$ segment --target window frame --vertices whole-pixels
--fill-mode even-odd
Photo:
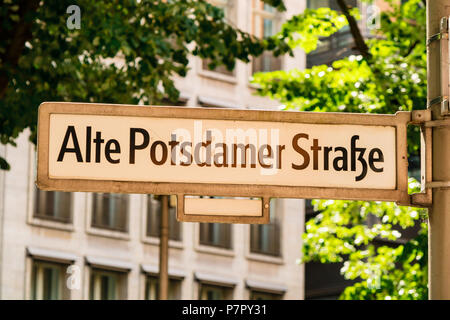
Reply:
[[[261,290],[249,289],[249,300],[279,300],[283,300],[283,295],[285,294],[281,294],[268,292]],[[262,297],[266,296],[265,297],[267,298],[259,299],[257,298],[255,299],[255,294],[256,296],[260,295]]]
[[[231,248],[227,249],[227,248],[205,245],[200,242],[200,223],[195,223],[194,230],[195,239],[194,240],[194,250],[198,252],[227,257],[234,257],[236,254],[236,245],[234,244],[235,236],[234,237],[235,231],[235,224],[230,224],[231,230]]]
[[[143,295],[144,300],[159,300],[159,279],[158,275],[150,274],[144,274],[144,297]],[[182,285],[183,279],[176,279],[169,276],[168,300],[180,300],[182,296]],[[149,294],[149,290],[154,291]],[[148,287],[153,287],[151,289]]]
[[[201,76],[233,84],[237,84],[238,65],[239,65],[237,60],[235,66],[232,71],[228,71],[224,65],[217,66],[214,70],[210,70],[207,65],[208,61],[207,59],[202,59],[198,57],[197,59],[197,73]],[[238,16],[237,12],[238,0],[205,0],[210,4],[223,10],[225,14],[225,19],[227,19],[227,15],[231,15],[230,20],[232,24],[237,25],[237,20]]]
[[[250,253],[255,254],[268,256],[277,258],[282,257],[282,228],[280,219],[277,208],[276,200],[273,197],[270,202],[270,223],[268,224],[250,225],[250,234],[249,241]],[[269,253],[270,249],[266,250],[262,249],[264,245],[260,243],[265,241],[260,235],[265,231],[269,233],[267,241],[270,247],[271,239],[271,233],[274,232],[275,241],[277,245],[275,246],[274,253]],[[257,241],[258,245],[258,248],[253,248],[253,233],[256,228],[258,233],[258,237]],[[274,231],[271,230],[274,229]]]
[[[116,271],[105,269],[95,266],[90,266],[89,269],[87,292],[87,300],[123,300],[127,299],[128,295],[128,273],[126,272]],[[95,276],[100,277],[106,276],[109,277],[114,277],[116,281],[115,288],[115,295],[116,295],[114,299],[95,299],[96,288],[95,287],[98,282]],[[101,287],[99,291],[102,291]]]
[[[177,210],[177,204],[176,195],[169,195],[169,240],[177,242],[183,242],[183,237],[182,222],[176,220]],[[145,211],[146,216],[145,235],[146,238],[155,238],[160,239],[160,227],[162,211],[161,206],[158,213],[159,215],[159,219],[155,218],[154,219],[158,224],[157,235],[149,231],[151,225],[149,220],[150,216],[149,207],[150,198],[154,198],[156,196],[160,196],[162,195],[147,194],[144,201],[146,202]],[[177,225],[178,233],[176,234],[175,230],[171,235],[171,222],[173,225]],[[172,239],[171,236],[176,235]],[[159,202],[159,206],[162,203]],[[161,200],[154,200],[157,201]]]
[[[107,193],[92,193],[92,201],[91,206],[92,210],[91,219],[91,226],[94,228],[111,230],[116,232],[129,233],[129,224],[130,202],[130,198],[129,194]],[[119,217],[115,219],[109,219],[120,221],[116,224],[121,224],[123,219],[123,226],[118,227],[116,226],[110,226],[116,223],[111,223],[104,224],[101,222],[95,221],[95,211],[94,206],[96,205],[96,201],[99,197],[102,201],[101,205],[103,205],[103,201],[113,198],[112,200],[115,201],[114,197],[119,198],[120,204],[121,206],[125,206],[125,217]],[[103,220],[105,213],[102,206],[102,211],[99,215],[99,219]],[[118,214],[124,214],[120,210],[124,208],[120,208]],[[111,212],[110,207],[107,207],[109,213]],[[105,194],[107,198],[105,200]],[[125,201],[125,203],[122,202]]]
[[[200,223],[199,228],[199,245],[222,249],[223,250],[233,250],[233,229],[232,224],[222,223]],[[213,236],[215,233],[219,233],[218,239],[217,241],[211,240],[213,241],[208,241],[202,240],[202,232],[203,228],[202,227],[210,229],[213,228],[213,230],[208,230],[209,237]],[[221,244],[222,241],[230,242],[224,245]],[[229,234],[222,235],[222,232],[228,232]],[[222,231],[221,227],[229,230]],[[221,239],[224,236],[225,240]],[[218,244],[213,242],[218,242]]]

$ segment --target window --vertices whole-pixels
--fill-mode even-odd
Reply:
[[[281,231],[279,219],[277,217],[275,207],[275,201],[271,199],[270,204],[270,223],[258,225],[258,224],[251,225],[250,230],[250,252],[255,253],[268,255],[275,256],[280,256],[281,254],[280,245]]]
[[[206,284],[201,284],[200,287],[200,300],[228,300],[232,299],[232,293],[233,289],[232,288],[217,286]]]
[[[35,188],[35,203],[33,216],[37,218],[56,221],[64,223],[71,223],[71,193],[67,192],[45,191]]]
[[[126,232],[128,227],[128,208],[129,196],[126,194],[98,193],[93,194],[92,211],[92,227],[102,228]]]
[[[108,271],[101,270],[97,269],[91,269],[90,282],[90,300],[109,300],[126,299],[126,275],[120,272]]]
[[[329,37],[320,39],[320,43],[315,51],[312,52],[307,55],[307,67],[309,68],[315,65],[325,64],[330,65],[334,60],[340,59],[353,53],[353,49],[352,49],[354,41],[348,24]],[[337,11],[341,11],[339,6],[336,0],[308,0],[307,4],[308,8],[313,9],[324,7],[328,7]],[[357,7],[357,0],[347,0],[346,4],[352,7]]]
[[[69,291],[66,286],[66,273],[65,266],[62,264],[38,261],[34,260],[32,266],[31,297],[34,300],[50,300],[69,299]]]
[[[259,38],[266,38],[275,35],[279,28],[280,21],[276,9],[266,4],[259,0],[252,0],[253,11],[253,15],[252,19],[253,23],[253,28],[252,33]],[[267,72],[281,69],[281,57],[274,57],[271,52],[264,52],[262,55],[253,59],[253,73],[258,72]]]
[[[231,238],[231,232],[232,224],[210,223],[200,223],[200,244],[205,245],[218,247],[228,249],[232,249]]]
[[[159,278],[154,276],[146,276],[145,297],[146,300],[159,300]],[[168,300],[177,300],[181,299],[181,280],[169,279],[169,283]]]
[[[251,290],[250,293],[250,300],[280,300],[282,299],[282,295],[273,293],[259,291]]]
[[[162,210],[161,197],[156,195],[148,195],[147,200],[147,236],[152,237],[160,237],[160,225]],[[169,239],[179,241],[181,240],[181,223],[177,221],[176,216],[176,196],[172,194],[169,198]]]
[[[228,24],[235,25],[236,19],[236,14],[235,9],[234,0],[207,0],[208,2],[216,7],[221,8],[224,12],[224,17]],[[225,75],[235,77],[235,68],[231,71],[227,69],[225,65],[218,65],[214,70],[209,69],[208,65],[211,61],[208,59],[202,59],[202,69],[208,71],[213,71]]]

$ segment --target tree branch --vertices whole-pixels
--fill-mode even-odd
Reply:
[[[19,20],[12,29],[14,31],[9,34],[6,48],[5,52],[1,58],[0,81],[0,100],[5,95],[9,81],[6,70],[4,70],[5,65],[9,65],[11,67],[16,67],[26,42],[32,37],[31,33],[31,29],[33,21],[29,19],[28,14],[35,12],[39,5],[39,0],[25,0],[19,2],[19,11],[18,9]]]
[[[421,41],[417,40],[415,41],[414,41],[408,49],[408,50],[405,56],[407,56],[411,54],[414,49],[419,43]]]
[[[345,0],[337,0],[337,2],[342,11],[346,18],[349,24],[350,30],[354,40],[357,49],[361,54],[362,56],[368,60],[370,59],[371,55],[358,26],[356,19],[350,14],[349,9],[349,8],[345,2]]]

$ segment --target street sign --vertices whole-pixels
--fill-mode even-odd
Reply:
[[[407,168],[406,127],[411,118],[410,112],[400,112],[394,115],[239,110],[175,107],[154,107],[74,103],[50,103],[42,103],[39,109],[38,138],[38,186],[43,190],[176,194],[178,199],[178,218],[187,221],[204,221],[210,217],[216,222],[231,221],[230,214],[184,214],[185,195],[256,197],[263,199],[261,216],[244,216],[243,223],[267,222],[268,216],[268,202],[270,197],[377,200],[407,202]]]

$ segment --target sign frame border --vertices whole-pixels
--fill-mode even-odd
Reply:
[[[299,198],[308,199],[312,198],[350,200],[381,201],[393,201],[399,204],[407,204],[410,200],[408,193],[407,127],[411,119],[411,111],[400,111],[393,115],[376,114],[324,112],[273,111],[265,110],[159,106],[147,106],[89,103],[55,102],[44,102],[39,106],[38,117],[38,125],[37,148],[38,152],[36,185],[43,190],[57,190],[73,192],[96,192],[158,194],[177,194],[177,219],[181,221],[245,223],[269,223],[269,209],[264,207],[271,198]],[[59,179],[49,178],[49,130],[51,114],[66,114],[144,117],[175,118],[206,120],[223,120],[256,121],[283,123],[328,124],[383,126],[396,127],[396,189],[346,188],[340,188],[297,186],[223,184],[200,183],[154,182],[73,179]],[[263,213],[261,217],[233,217],[219,216],[209,217],[184,214],[183,205],[184,195],[242,197],[259,197],[263,199]]]

